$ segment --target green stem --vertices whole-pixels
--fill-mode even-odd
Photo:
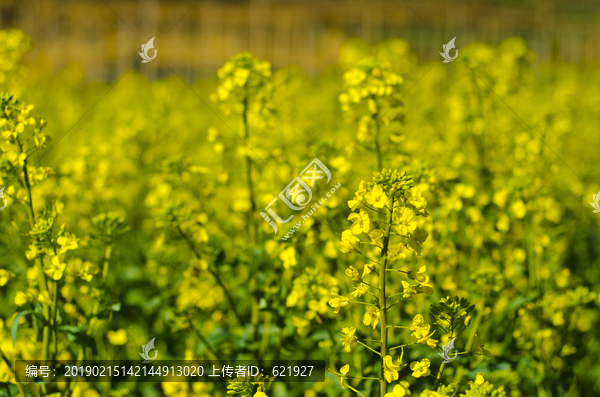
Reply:
[[[390,308],[403,301],[405,299],[400,299],[390,305],[388,306],[387,306],[386,310],[389,310]]]
[[[437,391],[441,381],[441,377],[446,363],[443,362],[441,365],[436,377],[436,380],[433,387],[433,391]],[[454,329],[452,328],[450,336],[450,339],[454,338],[453,337],[453,333]]]
[[[413,343],[409,344],[396,346],[392,348],[389,349],[389,351],[390,351],[400,348],[406,347],[415,344]]]
[[[362,281],[362,283],[372,288],[379,289],[378,287],[373,286],[370,284],[364,281]]]
[[[247,153],[245,157],[246,179],[249,192],[250,210],[248,214],[248,225],[251,245],[255,245],[259,238],[258,234],[259,232],[258,225],[256,221],[256,203],[254,189],[254,185],[252,177],[253,165],[252,159]],[[251,294],[250,294],[252,334],[249,339],[254,340],[258,332],[260,319],[260,312],[258,306],[258,300],[256,295],[257,273],[253,272],[251,275],[249,285]],[[244,95],[243,104],[243,110],[242,114],[244,131],[244,142],[247,147],[246,150],[250,148],[248,143],[249,135],[249,127],[247,114],[248,110],[248,94],[246,90]]]
[[[190,325],[190,327],[196,334],[202,343],[204,344],[208,351],[211,359],[220,362],[220,361],[219,357],[214,349],[203,334],[194,326],[191,315],[188,315],[188,321]]]
[[[383,245],[380,256],[380,283],[379,290],[380,294],[379,303],[381,326],[381,354],[380,354],[382,361],[381,369],[380,392],[380,397],[385,397],[387,390],[387,385],[384,376],[384,371],[383,360],[387,354],[387,342],[388,344],[387,333],[388,329],[387,324],[387,308],[385,307],[386,299],[386,275],[387,255],[392,221],[394,198],[392,194],[390,208],[387,214],[387,224],[383,240]]]
[[[233,312],[240,325],[245,325],[243,320],[235,308],[234,301],[229,291],[221,279],[211,266],[207,268],[217,283],[222,289],[225,296],[228,301]],[[197,259],[201,259],[201,255],[197,250],[193,243],[183,231],[179,225],[175,225],[177,230],[193,252]]]
[[[381,354],[367,345],[363,343],[358,340],[357,339],[357,343],[358,343],[363,346],[375,353],[375,354],[379,355]]]
[[[91,335],[96,328],[100,321],[97,316],[100,311],[101,303],[103,299],[106,284],[108,275],[110,262],[112,251],[112,242],[108,243],[105,249],[104,261],[102,267],[102,271],[100,295],[94,305],[92,312],[92,317],[89,323],[87,335]]]
[[[53,359],[56,359],[58,352],[58,341],[57,318],[58,296],[59,281],[55,281],[54,284],[53,298],[51,311],[52,319],[52,324],[54,339],[54,344]]]
[[[374,125],[375,123],[374,130],[375,130],[374,137],[376,151],[377,157],[378,170],[381,170],[383,167],[383,163],[381,151],[379,143],[379,124],[377,119],[377,115],[376,113],[373,117]],[[391,224],[391,219],[387,222]]]
[[[28,196],[28,216],[31,229],[33,229],[35,225],[35,214],[33,206],[31,187],[29,180],[27,164],[27,159],[25,159],[22,168],[24,176],[24,184],[26,188]],[[49,356],[50,334],[49,319],[50,321],[50,307],[47,305],[43,305],[43,312],[46,322],[43,329],[43,341],[42,360],[47,360]],[[44,265],[42,255],[37,255],[35,265],[38,273],[40,292],[47,295],[48,291],[46,279],[46,276],[43,269]],[[17,137],[16,141],[19,147],[21,153],[23,153],[23,146]]]
[[[251,235],[251,240],[254,244],[256,242],[258,237],[257,234],[258,234],[257,225],[255,221],[256,204],[254,196],[254,189],[252,177],[252,160],[250,156],[246,155],[245,157],[246,169],[246,175],[249,192],[249,196],[250,204],[251,208],[249,214],[249,224]],[[247,118],[247,96],[244,96],[243,107],[243,114],[244,136],[245,140],[248,147],[247,141],[249,137],[249,128]]]
[[[272,313],[270,312],[265,312],[264,331],[262,340],[261,345],[261,352],[263,356],[267,351],[269,340],[269,329],[271,325],[272,317]]]
[[[112,251],[112,244],[108,244],[106,247],[105,252],[105,259],[103,264],[102,277],[102,286],[106,285],[106,283],[108,275],[109,268],[111,255]]]
[[[433,391],[437,391],[438,388],[441,380],[442,373],[444,369],[445,365],[445,363],[442,363],[438,372],[435,383],[433,387]]]

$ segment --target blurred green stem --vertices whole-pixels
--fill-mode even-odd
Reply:
[[[110,262],[112,251],[112,244],[108,244],[105,249],[105,255],[102,272],[102,285],[105,286],[107,280]]]
[[[377,157],[377,164],[378,170],[382,170],[383,166],[383,162],[380,145],[379,144],[379,123],[377,113],[372,116],[372,117],[374,124],[374,138]],[[391,222],[390,220],[388,223]]]
[[[246,167],[246,176],[249,193],[250,209],[248,216],[250,242],[253,246],[258,240],[258,226],[255,219],[256,207],[256,203],[254,195],[254,186],[252,178],[252,173],[253,165],[251,157],[246,153],[245,159]],[[251,318],[252,330],[252,334],[250,339],[253,340],[258,332],[258,324],[260,320],[260,314],[255,291],[256,289],[256,274],[252,273],[249,284],[251,295],[250,302],[251,300],[252,314]],[[247,115],[248,107],[248,96],[246,91],[243,102],[243,111],[244,141],[247,150],[250,148],[247,142],[249,138],[249,128]]]
[[[433,387],[433,391],[437,391],[438,388],[440,383],[442,374],[445,366],[445,363],[442,363],[438,372],[437,377],[436,375],[436,380]]]
[[[252,177],[252,158],[246,153],[245,159],[246,167],[246,175],[249,192],[250,209],[249,216],[249,228],[252,244],[256,242],[258,237],[258,232],[255,220],[256,204],[254,194],[254,189]],[[243,108],[244,142],[247,147],[246,150],[250,148],[247,142],[249,138],[249,129],[247,117],[247,110],[248,106],[247,101],[247,95],[245,95],[243,103]]]
[[[211,360],[215,360],[219,362],[220,362],[220,360],[216,352],[212,346],[203,334],[194,326],[191,314],[188,314],[188,321],[190,325],[190,327],[196,334],[202,343],[204,344],[208,351]]]
[[[445,363],[443,362],[441,365],[436,377],[436,380],[433,387],[433,391],[437,391],[438,388],[440,384],[443,371],[445,367]],[[453,338],[453,334],[454,330],[453,327],[451,331],[450,338],[448,339],[452,339]]]
[[[208,269],[209,271],[217,283],[222,289],[224,294],[225,295],[236,318],[242,327],[244,325],[244,321],[240,316],[235,307],[234,301],[229,291],[216,272],[209,264]],[[182,237],[186,242],[196,257],[198,259],[202,259],[200,254],[197,250],[193,243],[189,238],[183,231],[180,226],[176,224],[175,226],[177,230]]]
[[[272,317],[272,313],[270,312],[265,312],[264,330],[261,345],[261,355],[263,355],[267,352],[269,339],[269,330],[271,326]]]
[[[387,213],[387,221],[380,258],[380,270],[379,301],[379,305],[381,325],[381,350],[380,348],[381,361],[380,397],[384,397],[387,391],[387,386],[384,374],[384,368],[383,361],[387,353],[387,335],[388,329],[387,325],[386,290],[386,279],[387,253],[389,242],[394,204],[394,195],[392,195],[390,202],[390,206]]]
[[[100,293],[103,295],[100,295],[94,305],[92,312],[92,318],[90,321],[88,328],[88,335],[92,335],[91,334],[98,322],[97,314],[100,312],[101,301],[102,301],[107,279],[108,275],[110,261],[112,253],[112,242],[107,244],[105,251],[104,260],[102,268],[101,288]]]
[[[56,359],[58,352],[58,341],[57,318],[58,296],[59,282],[58,280],[54,282],[54,287],[52,305],[51,311],[52,319],[52,324],[54,340],[54,349],[52,359]]]
[[[24,176],[24,184],[26,188],[28,196],[28,216],[31,229],[33,229],[35,225],[35,214],[33,206],[31,187],[29,179],[27,164],[27,159],[24,159],[22,168]],[[50,328],[49,324],[50,320],[50,307],[47,305],[43,305],[43,312],[45,320],[43,331],[43,341],[42,360],[47,360],[49,356],[50,334]],[[48,295],[48,291],[46,279],[46,276],[43,269],[44,265],[42,256],[38,254],[36,257],[36,267],[38,274],[40,292]],[[16,141],[19,147],[21,153],[24,153],[23,147],[17,136]]]

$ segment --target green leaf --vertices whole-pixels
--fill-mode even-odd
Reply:
[[[34,313],[34,312],[30,310],[25,310],[27,311],[23,311],[19,312],[13,321],[11,330],[13,346],[14,348],[16,336],[20,319],[23,316],[30,313]]]

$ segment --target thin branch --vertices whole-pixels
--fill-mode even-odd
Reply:
[[[382,355],[380,354],[382,353],[378,352],[367,345],[363,343],[358,340],[357,339],[357,343],[358,343],[375,353],[380,356]]]

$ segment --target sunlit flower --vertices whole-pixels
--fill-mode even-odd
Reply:
[[[361,278],[357,269],[352,266],[350,266],[346,269],[345,274],[353,281],[358,282],[362,282],[362,278]]]
[[[416,188],[412,188],[408,190],[407,190],[404,195],[407,200],[408,203],[412,205],[416,208],[418,209],[425,208],[427,204],[426,200],[422,197],[422,193],[420,189]]]
[[[389,205],[389,199],[383,189],[382,185],[375,185],[371,191],[365,194],[364,198],[366,202],[374,208],[380,209],[385,207]]]
[[[397,210],[395,210],[394,213],[393,221],[398,234],[405,236],[414,231],[417,227],[417,222],[413,219],[414,215],[413,211],[410,208],[404,207]]]
[[[64,270],[65,270],[66,264],[61,262],[59,256],[53,256],[50,262],[46,262],[44,267],[44,271],[48,276],[54,280],[59,280],[62,278]]]
[[[386,355],[383,359],[383,371],[385,380],[389,383],[394,382],[392,381],[398,380],[399,376],[398,372],[402,367],[399,362],[396,364],[393,363],[393,359],[390,355]]]
[[[348,253],[359,252],[359,247],[360,239],[353,234],[350,230],[347,230],[342,233],[341,241],[339,244],[339,248],[342,253]]]
[[[347,219],[353,222],[350,230],[351,230],[353,234],[358,235],[362,233],[368,233],[371,228],[371,223],[369,215],[364,209],[360,209],[359,213],[351,213]]]
[[[483,372],[480,372],[476,375],[475,380],[475,384],[480,385],[482,385],[485,381],[484,375]]]
[[[378,308],[375,306],[369,306],[366,313],[364,314],[363,319],[363,324],[367,326],[372,326],[373,329],[375,329],[379,321],[380,316],[380,312]]]
[[[356,298],[364,296],[368,291],[368,286],[364,283],[360,283],[351,294],[352,297],[356,297]]]
[[[410,369],[413,371],[412,376],[416,378],[418,378],[430,375],[431,372],[429,368],[430,366],[430,362],[429,360],[425,358],[419,362],[415,361],[410,364]]]
[[[297,262],[296,255],[296,251],[294,247],[291,246],[280,253],[279,257],[283,263],[283,267],[286,269],[296,266]]]
[[[125,329],[119,329],[116,331],[109,330],[106,334],[108,338],[110,343],[113,345],[123,345],[127,342],[128,338],[127,337],[127,333]]]
[[[385,394],[385,397],[406,397],[411,395],[411,393],[409,390],[409,383],[405,381],[400,381],[399,383],[395,385],[392,391]]]
[[[357,342],[357,337],[354,335],[356,331],[356,327],[346,327],[342,329],[342,338],[339,340],[343,342],[342,343],[344,347],[346,352],[351,352],[351,346]]]
[[[328,304],[333,308],[335,309],[333,313],[339,313],[340,309],[348,305],[349,303],[349,299],[334,292],[330,293],[333,297],[333,298],[329,300]]]

